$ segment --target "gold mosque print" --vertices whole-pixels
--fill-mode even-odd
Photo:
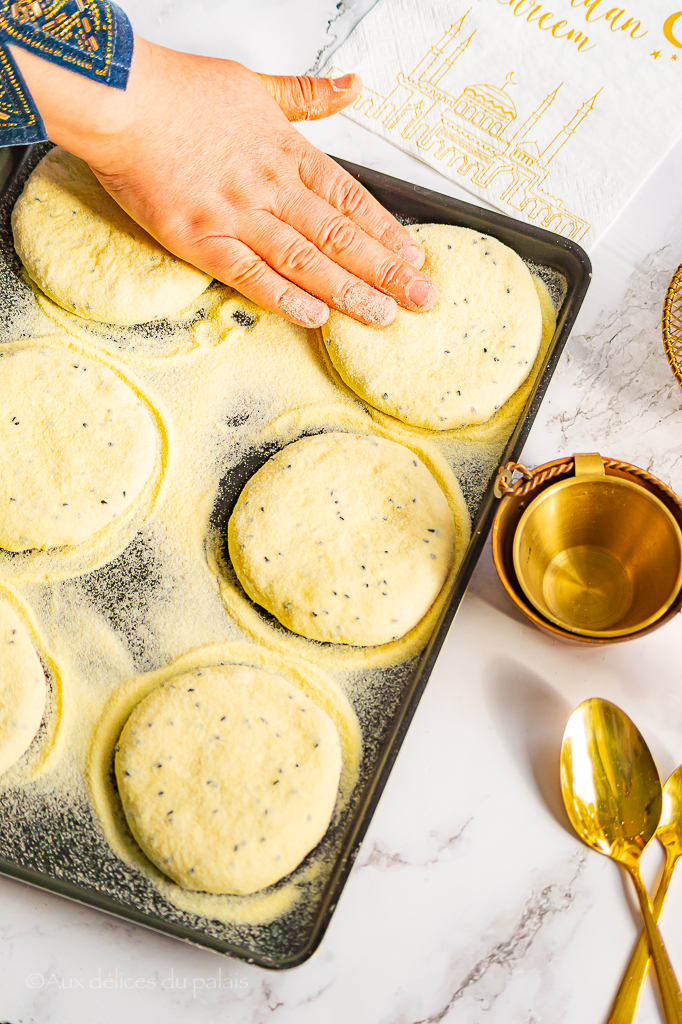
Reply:
[[[467,36],[463,29],[468,13],[452,25],[409,74],[398,73],[396,86],[386,98],[365,87],[353,108],[358,113],[381,122],[388,131],[398,130],[401,136],[472,184],[487,192],[491,202],[505,204],[542,226],[576,240],[581,240],[591,227],[589,222],[565,208],[561,199],[546,190],[551,174],[551,163],[592,111],[601,89],[579,107],[571,120],[552,135],[551,110],[562,82],[521,122],[507,88],[514,83],[513,72],[509,73],[502,87],[486,84],[467,85],[458,97],[443,89],[443,80],[454,64],[468,48],[477,30]],[[340,68],[333,68],[327,73],[333,76],[344,73]],[[547,139],[542,148],[535,138]]]

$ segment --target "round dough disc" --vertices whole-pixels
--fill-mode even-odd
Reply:
[[[102,365],[63,349],[28,348],[0,352],[0,452],[0,547],[12,551],[48,548],[81,543],[116,518],[134,501],[153,472],[156,457],[157,433],[146,406],[118,376]]]
[[[333,309],[323,331],[329,357],[342,378],[355,393],[376,408],[408,424],[438,431],[487,421],[518,388],[529,374],[540,347],[542,331],[541,307],[531,275],[518,254],[495,239],[462,227],[432,224],[408,228],[423,245],[427,255],[423,270],[440,289],[436,306],[422,314],[399,308],[394,322],[382,330],[366,326]]]
[[[116,777],[126,819],[137,842],[152,862],[182,887],[214,893],[247,894],[267,887],[291,872],[318,843],[328,827],[337,797],[342,762],[339,735],[329,716],[279,675],[244,666],[229,665],[202,669],[182,675],[152,691],[136,706],[122,731],[115,759]]]
[[[272,458],[252,477],[240,495],[227,529],[231,562],[246,593],[292,631],[314,640],[365,646],[380,645],[403,636],[420,621],[440,592],[455,554],[455,525],[447,500],[435,479],[414,453],[399,444],[373,436],[334,432],[306,438],[289,445]]]
[[[46,699],[46,679],[40,662],[25,628],[16,613],[9,604],[0,600],[0,772],[4,772],[25,753],[39,729],[44,711]]]
[[[45,156],[30,175],[12,213],[12,225],[16,250],[30,278],[61,307],[84,318],[120,325],[134,325],[165,317],[181,311],[203,293],[212,280],[210,276],[173,256],[123,211],[99,182],[86,163],[57,147]]]

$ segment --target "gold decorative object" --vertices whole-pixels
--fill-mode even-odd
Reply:
[[[668,287],[664,303],[662,319],[662,329],[665,352],[677,382],[682,386],[682,265],[680,265],[674,275]]]
[[[661,816],[662,788],[654,760],[642,736],[634,724],[618,707],[607,701],[597,698],[584,701],[570,717],[564,735],[561,752],[561,785],[563,798],[571,824],[584,842],[597,851],[613,859],[627,870],[634,883],[644,920],[648,944],[658,980],[666,1024],[682,1024],[682,996],[664,944],[657,927],[651,902],[640,874],[639,863],[643,851],[655,834]]]
[[[661,818],[655,834],[665,849],[665,864],[653,902],[654,919],[658,921],[677,860],[682,856],[682,765],[670,775],[664,787]],[[650,963],[649,948],[644,930],[640,936],[625,973],[608,1017],[608,1024],[632,1024]]]
[[[640,626],[624,633],[611,631],[579,632],[556,623],[533,604],[522,587],[516,572],[513,555],[515,536],[523,515],[537,497],[566,481],[575,479],[574,458],[559,459],[531,470],[520,464],[510,463],[499,469],[495,489],[496,496],[502,498],[494,520],[491,539],[493,557],[498,574],[505,589],[518,608],[540,629],[566,641],[578,644],[601,644],[618,642],[641,636],[661,626],[680,610],[682,603],[682,587],[665,610],[660,610],[658,616],[648,615]],[[627,462],[601,457],[604,472],[603,483],[623,480],[652,495],[663,505],[678,527],[682,527],[682,501],[672,490],[650,473]],[[641,545],[641,539],[638,535],[635,539],[635,548]]]
[[[596,454],[574,456],[575,475],[551,486],[534,499],[523,514],[514,536],[513,557],[515,573],[527,598],[545,618],[569,631],[591,636],[622,636],[647,627],[668,610],[682,585],[682,531],[670,512],[657,497],[634,482],[606,476],[602,457]]]

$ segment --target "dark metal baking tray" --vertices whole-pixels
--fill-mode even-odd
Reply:
[[[0,872],[7,875],[162,932],[268,968],[283,969],[299,965],[313,953],[323,937],[455,613],[463,597],[491,525],[495,509],[493,468],[487,480],[478,482],[475,493],[467,495],[473,520],[471,540],[448,602],[424,652],[401,669],[384,671],[385,692],[391,692],[390,714],[376,734],[366,772],[343,828],[333,869],[315,906],[294,922],[282,919],[249,934],[235,930],[224,934],[202,927],[201,917],[168,913],[149,885],[145,890],[115,857],[92,826],[91,813],[87,807],[64,808],[42,836],[39,821],[28,822],[20,841],[9,845],[6,835],[0,842]],[[499,463],[518,458],[585,295],[591,276],[590,260],[579,245],[556,234],[339,159],[339,162],[386,207],[404,221],[448,223],[467,227],[497,237],[531,263],[561,275],[567,285],[554,334],[542,367]],[[8,267],[20,272],[10,245],[9,213],[20,188],[39,154],[28,147],[12,148],[0,192],[0,250]],[[21,812],[21,797],[15,793],[10,809],[0,800],[0,815]],[[111,895],[124,891],[131,894],[126,902]]]

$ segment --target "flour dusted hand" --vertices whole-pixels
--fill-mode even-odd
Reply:
[[[398,304],[412,310],[428,309],[436,299],[435,289],[418,269],[425,259],[419,243],[350,176],[293,128],[289,121],[328,116],[354,100],[361,89],[360,79],[278,78],[256,74],[235,62],[180,53],[137,39],[127,88],[123,93],[72,75],[15,46],[11,49],[38,106],[51,139],[86,162],[121,207],[158,242],[183,261],[232,286],[257,303],[309,328],[326,322],[330,305],[378,328],[394,320]]]

